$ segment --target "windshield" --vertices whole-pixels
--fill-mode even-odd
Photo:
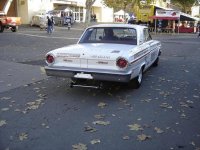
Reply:
[[[93,27],[95,28],[90,28],[86,30],[86,31],[80,40],[79,43],[111,43],[122,44],[126,44],[137,45],[137,37],[136,30],[132,28],[128,28],[110,27]]]

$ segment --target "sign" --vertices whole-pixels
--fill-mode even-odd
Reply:
[[[169,17],[180,18],[180,12],[179,11],[171,10],[156,10],[156,17]]]

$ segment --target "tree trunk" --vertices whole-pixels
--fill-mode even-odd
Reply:
[[[92,6],[96,0],[86,0],[85,6],[86,4],[86,10],[85,23],[85,27],[88,27],[90,23],[91,16],[91,12]]]
[[[90,23],[91,19],[91,7],[87,7],[86,5],[86,10],[85,23],[85,27],[88,27]]]

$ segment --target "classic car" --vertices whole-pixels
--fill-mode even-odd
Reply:
[[[144,71],[148,69],[151,66],[157,66],[161,52],[161,42],[156,40],[152,40],[150,33],[149,35],[148,27],[144,26],[127,24],[101,24],[89,27],[84,31],[77,44],[72,45],[56,49],[51,51],[46,54],[46,60],[47,66],[45,66],[46,74],[49,76],[55,76],[71,78],[72,82],[71,86],[83,86],[78,82],[82,80],[91,81],[107,81],[122,82],[127,83],[128,86],[136,88],[139,88],[142,82],[143,76]]]
[[[16,32],[18,30],[18,26],[21,25],[21,18],[19,17],[8,17],[5,12],[1,11],[0,12],[0,32],[3,32],[5,28],[6,29],[10,29],[12,32]]]

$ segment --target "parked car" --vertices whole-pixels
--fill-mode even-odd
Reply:
[[[72,82],[71,86],[83,86],[78,82],[84,79],[87,80],[108,81],[123,82],[128,83],[128,86],[136,88],[139,88],[142,82],[143,76],[144,71],[148,69],[152,65],[157,66],[161,52],[161,42],[152,39],[147,27],[138,25],[122,24],[102,24],[88,27],[85,31],[76,44],[56,49],[51,51],[46,54],[46,60],[47,66],[45,66],[46,74],[49,76],[54,76],[71,78],[73,82]]]
[[[47,26],[47,15],[36,15],[32,16],[32,17],[30,25],[33,26],[37,26],[41,28],[46,28]]]
[[[21,25],[21,18],[19,17],[9,17],[4,13],[6,12],[0,11],[0,32],[3,32],[5,28],[6,29],[10,29],[12,32],[16,32],[18,30],[18,26]]]

